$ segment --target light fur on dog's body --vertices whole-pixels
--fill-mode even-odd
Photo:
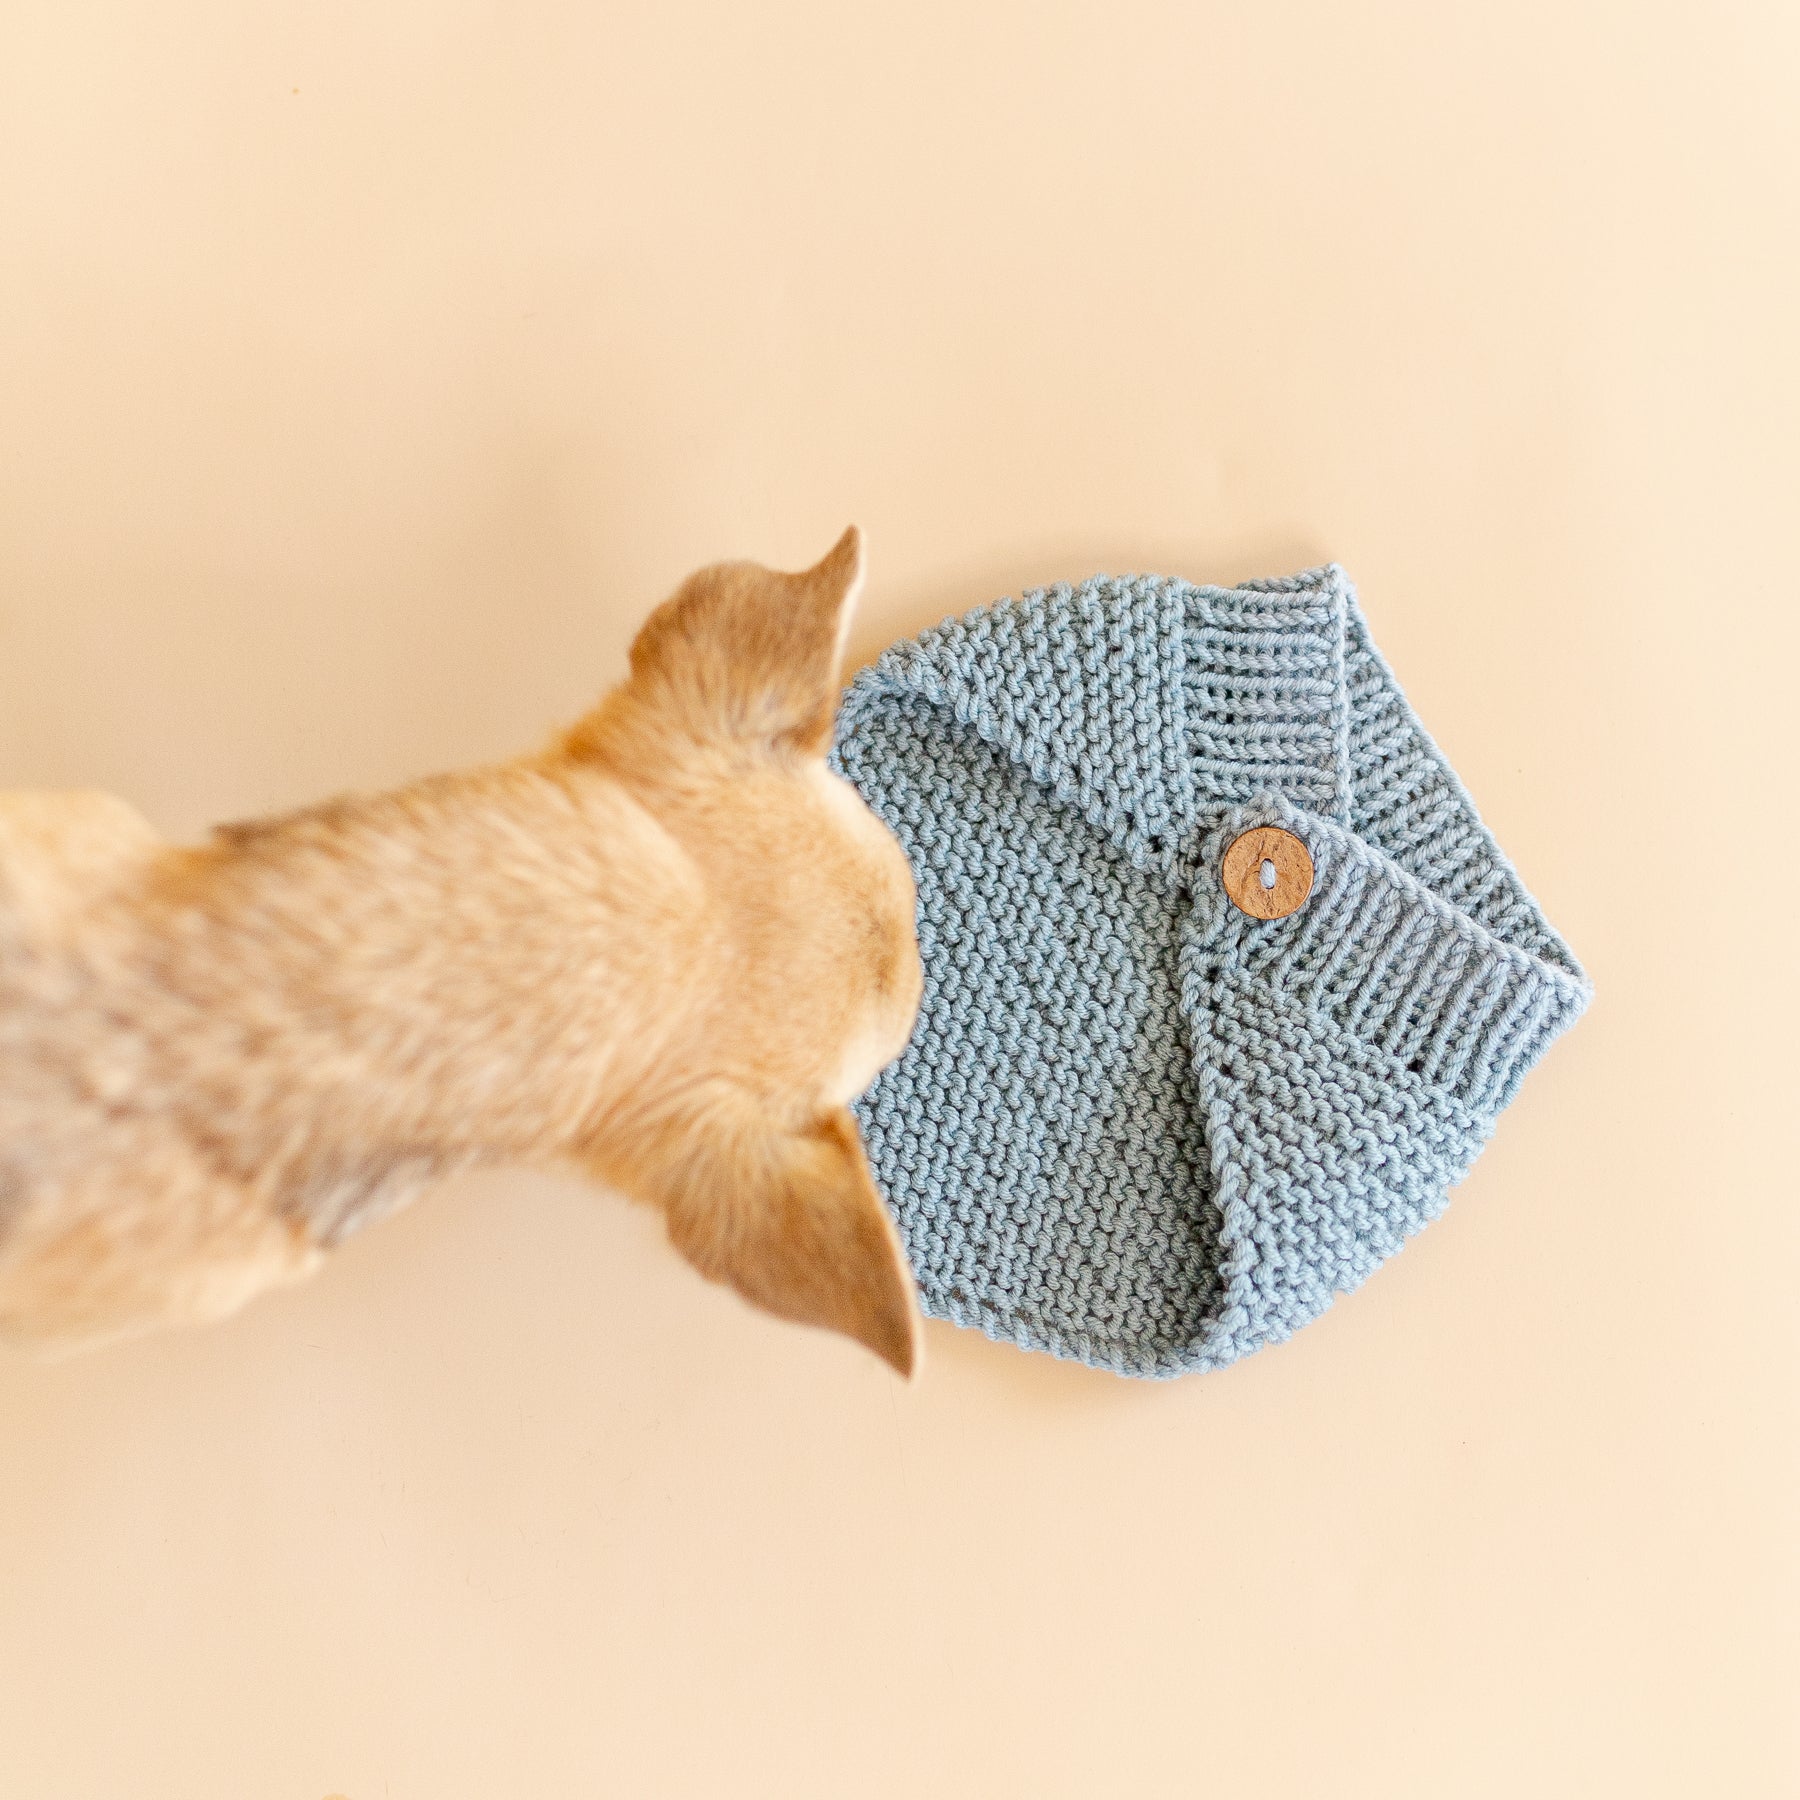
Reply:
[[[920,987],[910,875],[895,841],[824,763],[847,616],[861,577],[854,531],[815,569],[790,577],[742,563],[702,571],[651,617],[633,646],[631,678],[546,753],[218,832],[199,847],[166,846],[124,802],[99,794],[0,794],[0,1330],[17,1339],[64,1344],[230,1311],[262,1287],[307,1273],[343,1235],[450,1171],[491,1162],[571,1165],[665,1210],[672,1239],[699,1268],[775,1312],[848,1332],[909,1373],[918,1341],[910,1277],[845,1106],[907,1039]]]

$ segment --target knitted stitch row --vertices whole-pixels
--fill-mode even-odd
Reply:
[[[891,649],[854,683],[841,714],[833,760],[901,839],[917,878],[925,995],[913,1043],[858,1105],[877,1179],[896,1213],[926,1311],[1005,1339],[1138,1376],[1217,1368],[1288,1335],[1363,1280],[1444,1205],[1532,1064],[1587,1004],[1589,982],[1520,882],[1374,648],[1349,580],[1337,566],[1227,590],[1156,577],[1099,578],[983,608]],[[1225,846],[1259,823],[1299,835],[1315,863],[1312,894],[1290,917],[1262,922],[1233,907],[1219,880]]]

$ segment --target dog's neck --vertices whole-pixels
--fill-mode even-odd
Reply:
[[[436,779],[387,795],[349,799],[232,834],[197,852],[175,853],[158,878],[154,908],[120,914],[154,1024],[144,1054],[166,1067],[171,1092],[190,1094],[265,1171],[274,1145],[296,1163],[353,1164],[378,1142],[441,1164],[576,1152],[606,1132],[608,1097],[654,1089],[657,1067],[695,1028],[719,954],[710,898],[686,855],[646,808],[601,766],[559,758]]]

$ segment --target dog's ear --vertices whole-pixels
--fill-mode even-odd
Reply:
[[[800,1130],[784,1130],[765,1120],[751,1101],[737,1100],[709,1109],[670,1137],[674,1155],[649,1158],[628,1175],[626,1185],[664,1207],[671,1242],[707,1277],[733,1287],[749,1301],[784,1318],[841,1332],[875,1352],[903,1376],[911,1377],[919,1357],[919,1322],[912,1278],[896,1231],[873,1180],[853,1118],[846,1109],[831,1110]]]
[[[645,622],[630,650],[633,688],[664,716],[699,740],[763,743],[822,754],[829,738],[839,696],[844,642],[863,574],[862,537],[852,525],[818,564],[799,573],[782,573],[748,562],[715,564],[696,573]]]

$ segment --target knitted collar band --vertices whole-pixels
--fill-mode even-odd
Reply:
[[[1220,1367],[1295,1330],[1355,1286],[1443,1206],[1531,1065],[1587,1004],[1588,981],[1518,879],[1372,645],[1349,581],[1337,566],[1230,590],[1147,576],[1046,589],[957,618],[889,651],[854,683],[840,717],[834,761],[899,836],[917,878],[925,995],[913,1043],[858,1105],[871,1162],[900,1224],[927,1312],[1023,1344],[1139,1376]],[[1225,851],[1254,826],[1275,826],[1303,843],[1313,874],[1305,900],[1283,918],[1252,917],[1226,894]]]

